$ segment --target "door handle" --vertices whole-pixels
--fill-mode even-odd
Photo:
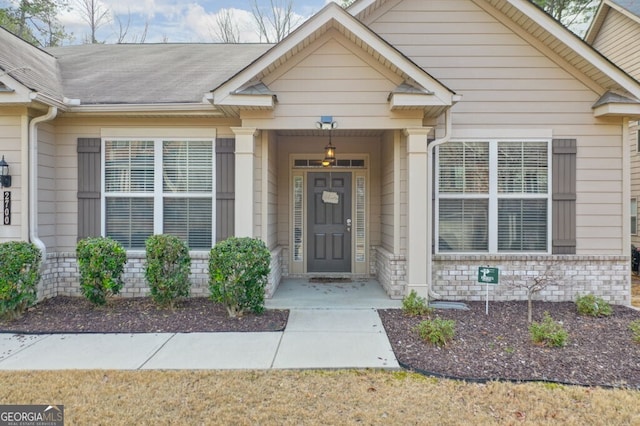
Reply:
[[[349,232],[351,231],[352,221],[349,217],[347,220],[346,218],[346,229],[347,227],[346,231]]]

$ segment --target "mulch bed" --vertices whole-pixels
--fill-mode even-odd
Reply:
[[[452,310],[437,310],[435,314],[443,318],[456,320],[456,334],[454,340],[444,348],[439,348],[422,341],[413,329],[423,318],[406,316],[399,310],[383,310],[379,312],[395,354],[400,363],[408,368],[437,375],[468,380],[482,380],[549,381],[573,384],[640,388],[640,344],[634,343],[627,325],[632,321],[640,318],[640,312],[626,307],[614,306],[614,314],[609,317],[595,318],[578,315],[574,303],[557,303],[535,301],[532,320],[541,321],[544,312],[548,311],[553,319],[562,323],[569,336],[567,346],[560,348],[543,347],[531,342],[528,330],[526,302],[491,302],[486,316],[484,302],[469,302],[470,311]]]
[[[174,309],[163,309],[156,306],[150,298],[120,298],[110,300],[106,306],[100,307],[94,306],[84,298],[59,296],[44,301],[33,307],[20,318],[12,321],[0,320],[0,332],[26,333],[141,333],[240,332],[264,332],[284,330],[288,317],[288,310],[267,310],[260,315],[248,314],[238,318],[230,318],[223,306],[203,297],[190,298],[178,302]]]
[[[405,316],[399,309],[378,310],[398,361],[406,368],[426,373],[467,380],[479,380],[550,381],[591,386],[614,386],[640,389],[640,344],[633,343],[628,324],[633,320],[640,319],[640,312],[626,307],[614,306],[614,313],[611,317],[597,318],[578,316],[574,303],[556,303],[535,301],[534,306],[534,321],[539,321],[546,310],[554,319],[561,322],[569,334],[568,344],[562,348],[550,348],[532,344],[528,330],[526,302],[491,302],[486,316],[484,302],[468,302],[470,311],[440,309],[435,312],[439,317],[456,320],[456,336],[450,344],[442,349],[422,341],[414,330],[415,326],[426,318]],[[180,301],[174,310],[158,308],[149,298],[119,298],[111,300],[106,307],[94,307],[85,298],[59,296],[42,302],[29,310],[22,318],[12,321],[0,320],[0,332],[25,334],[30,333],[150,333],[199,332],[257,332],[282,331],[286,326],[289,312],[285,310],[267,310],[261,315],[248,314],[240,318],[229,318],[224,307],[205,298],[192,298]]]

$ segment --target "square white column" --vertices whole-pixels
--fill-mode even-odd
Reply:
[[[258,133],[256,128],[232,127],[231,129],[235,134],[236,138],[235,143],[235,213],[234,215],[235,227],[234,233],[236,237],[254,237],[254,219],[255,169],[254,165],[256,137]]]

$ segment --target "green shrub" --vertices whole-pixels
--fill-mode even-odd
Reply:
[[[259,313],[264,312],[264,291],[270,270],[270,253],[265,244],[260,240],[246,237],[242,238],[232,237],[218,243],[211,249],[209,263],[209,271],[211,299],[215,302],[223,304],[231,317],[239,316],[248,311]]]
[[[415,290],[411,290],[408,296],[405,296],[402,301],[402,310],[405,315],[412,316],[421,316],[430,314],[434,310],[429,307],[427,299],[422,297],[418,296]]]
[[[126,251],[118,242],[110,238],[98,237],[91,237],[79,241],[76,248],[77,259],[82,293],[92,303],[98,305],[104,305],[109,297],[119,293],[123,285],[122,276],[126,262]]]
[[[41,252],[33,243],[12,241],[0,244],[0,290],[0,317],[14,319],[22,315],[26,310],[37,301],[37,285],[40,279]]]
[[[589,295],[579,296],[576,301],[576,305],[578,313],[582,315],[592,316],[596,317],[603,316],[610,316],[613,312],[611,305],[603,299],[592,294],[587,294]]]
[[[145,241],[146,253],[146,260],[145,277],[150,289],[152,299],[161,306],[173,308],[176,300],[181,297],[189,297],[191,283],[189,279],[191,260],[187,245],[177,237],[172,235],[152,235]]]
[[[629,330],[632,332],[633,340],[636,343],[640,343],[640,318],[639,320],[635,320],[630,322],[628,326]]]
[[[565,346],[568,338],[568,334],[560,322],[555,322],[546,310],[544,313],[542,322],[532,322],[529,328],[530,335],[533,342],[547,346],[556,347],[561,347]]]
[[[415,328],[421,339],[425,341],[441,347],[444,346],[454,338],[455,334],[455,326],[456,324],[454,320],[448,320],[437,317],[436,318],[422,321]]]

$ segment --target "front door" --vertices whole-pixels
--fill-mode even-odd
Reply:
[[[307,268],[308,272],[351,272],[351,198],[352,194],[351,179],[351,172],[315,172],[309,173],[307,178],[308,210],[307,224],[308,228],[308,257]]]

